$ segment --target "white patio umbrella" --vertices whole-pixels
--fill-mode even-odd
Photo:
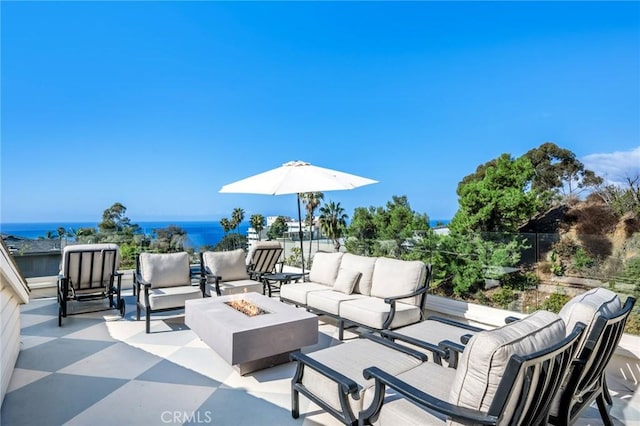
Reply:
[[[299,229],[300,244],[302,260],[302,269],[304,274],[304,257],[303,250],[300,199],[300,193],[333,191],[338,190],[349,190],[362,186],[377,183],[377,181],[351,174],[315,166],[303,161],[290,161],[279,167],[223,186],[219,193],[241,193],[274,195],[297,194]]]

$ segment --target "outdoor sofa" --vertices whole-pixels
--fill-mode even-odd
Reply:
[[[368,257],[345,253],[330,253],[318,252],[314,256],[308,282],[286,284],[280,288],[280,300],[304,307],[309,311],[333,317],[338,321],[339,339],[343,340],[344,327],[357,326],[372,330],[392,329],[416,323],[424,319],[424,309],[431,272],[431,265],[426,265],[420,261],[406,261],[381,257]]]

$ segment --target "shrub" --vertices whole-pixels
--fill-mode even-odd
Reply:
[[[544,310],[550,311],[555,313],[559,313],[562,308],[571,298],[565,294],[558,292],[556,292],[547,297],[543,302],[540,308]]]
[[[508,309],[510,304],[516,300],[517,296],[515,292],[511,288],[507,287],[501,287],[498,291],[493,294],[491,298],[494,303],[501,308]]]

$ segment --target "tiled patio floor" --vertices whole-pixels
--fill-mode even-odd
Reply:
[[[290,381],[295,369],[291,363],[241,376],[185,326],[181,315],[168,315],[152,321],[152,334],[144,334],[144,321],[135,321],[134,297],[126,295],[127,315],[121,320],[115,310],[71,316],[63,320],[63,327],[57,327],[57,304],[55,299],[35,300],[22,308],[22,348],[2,408],[1,425],[139,425],[190,424],[235,425],[339,425],[337,421],[301,396],[301,418],[293,419],[290,413]],[[616,424],[640,424],[637,404],[628,404],[636,395],[618,391],[616,383],[610,383],[616,397],[612,413],[625,421],[616,420]],[[320,342],[316,346],[304,348],[307,352],[339,343],[335,326],[320,320]],[[596,425],[602,423],[596,409],[588,409],[579,425]]]

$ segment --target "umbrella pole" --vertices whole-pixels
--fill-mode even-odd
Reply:
[[[298,214],[299,224],[299,231],[300,247],[301,251],[302,267],[302,272],[304,275],[305,271],[304,257],[303,246],[303,235],[301,217],[300,197],[300,193],[297,193]]]

